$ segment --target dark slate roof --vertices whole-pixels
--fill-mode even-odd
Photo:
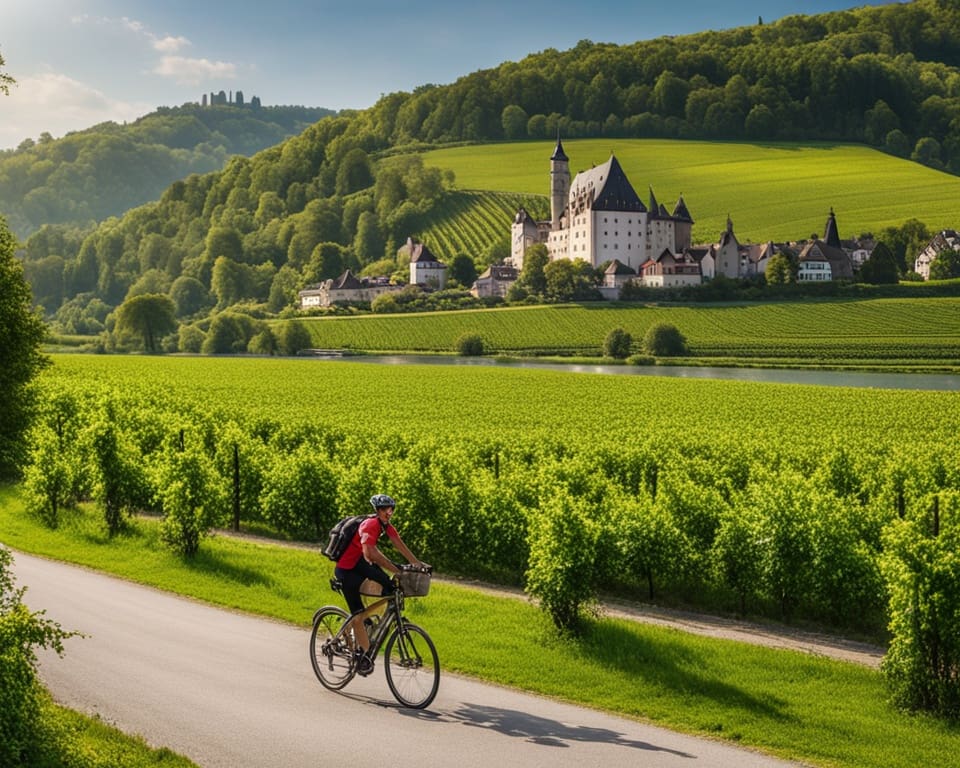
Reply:
[[[354,275],[350,269],[348,269],[334,281],[333,289],[359,289],[363,286],[358,278]]]
[[[649,210],[653,213],[659,213],[660,206],[656,198],[653,190],[651,185],[649,188]]]
[[[554,152],[550,159],[553,161],[561,161],[566,162],[569,158],[565,155],[560,138],[558,134],[557,143]]]
[[[429,250],[425,244],[414,241],[411,238],[407,241],[411,251],[411,263],[439,263],[439,261]]]
[[[692,218],[688,210],[682,195],[682,193],[675,207],[672,215],[675,219],[686,222],[693,224]]]
[[[523,223],[526,221],[531,220],[531,218],[527,211],[521,206],[518,210],[514,221],[518,224]]]
[[[836,220],[833,209],[831,208],[825,227],[823,238],[822,238],[825,243],[833,248],[841,249],[841,241],[838,232]]]
[[[634,269],[616,259],[614,259],[608,266],[605,271],[605,274],[616,275],[635,275],[636,273]]]
[[[599,171],[599,176],[593,206],[594,210],[645,212],[646,210],[626,176],[615,156],[611,155],[610,160],[604,165],[588,173],[593,174]]]

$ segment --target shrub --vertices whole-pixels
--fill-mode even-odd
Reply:
[[[459,355],[464,356],[482,356],[485,352],[485,346],[482,338],[479,334],[473,333],[465,333],[458,338],[456,342],[456,349]]]
[[[37,660],[34,647],[51,648],[61,655],[63,651],[62,641],[76,633],[65,631],[56,623],[42,617],[42,612],[33,613],[21,602],[25,588],[15,589],[11,568],[13,559],[9,550],[0,545],[0,736],[0,765],[8,766],[47,764],[39,758],[43,751],[44,727],[41,711],[42,689],[37,679]]]
[[[643,342],[643,348],[648,354],[661,357],[681,356],[687,354],[686,340],[676,327],[667,323],[655,323],[646,331]]]
[[[201,449],[191,446],[184,450],[174,452],[157,466],[156,475],[157,500],[161,505],[164,516],[162,527],[162,539],[181,555],[192,557],[197,553],[201,539],[207,535],[212,527],[222,521],[226,507],[226,494],[211,461]]]
[[[281,354],[290,356],[298,354],[302,350],[310,348],[313,343],[311,335],[305,324],[299,321],[293,320],[285,322],[280,330],[277,342]]]
[[[605,356],[617,359],[625,359],[629,356],[632,339],[631,335],[622,328],[617,327],[611,330],[607,335],[604,341],[603,350]]]
[[[584,500],[574,498],[567,491],[559,491],[532,516],[528,533],[530,559],[526,577],[526,591],[539,600],[543,609],[548,612],[558,630],[576,634],[582,629],[582,608],[595,600],[598,575],[597,543],[599,538],[599,526],[592,518],[591,511]]]

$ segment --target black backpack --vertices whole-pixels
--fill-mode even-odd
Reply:
[[[377,515],[358,515],[345,517],[337,522],[330,530],[328,543],[322,550],[323,554],[331,560],[335,562],[339,560],[356,534],[359,527],[362,522]]]

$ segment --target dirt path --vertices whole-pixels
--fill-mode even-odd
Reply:
[[[885,652],[883,647],[772,623],[763,624],[719,617],[711,615],[608,600],[601,605],[603,615],[619,617],[662,626],[701,635],[778,648],[794,650],[878,668]],[[525,600],[529,599],[521,589],[495,586],[471,580],[435,578],[440,581],[466,586],[500,596]],[[299,542],[286,542],[222,529],[218,534],[269,544],[316,550],[318,545]]]

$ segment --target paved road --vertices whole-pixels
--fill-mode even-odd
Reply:
[[[60,702],[143,737],[154,746],[167,746],[206,768],[317,767],[352,764],[427,768],[609,766],[748,768],[789,765],[755,753],[450,675],[442,676],[439,696],[425,713],[398,708],[379,669],[367,679],[356,678],[341,695],[326,691],[314,678],[309,661],[307,630],[227,611],[93,572],[14,552],[17,585],[27,587],[25,602],[67,628],[84,632],[88,637],[68,639],[64,658],[41,652],[41,677]]]

